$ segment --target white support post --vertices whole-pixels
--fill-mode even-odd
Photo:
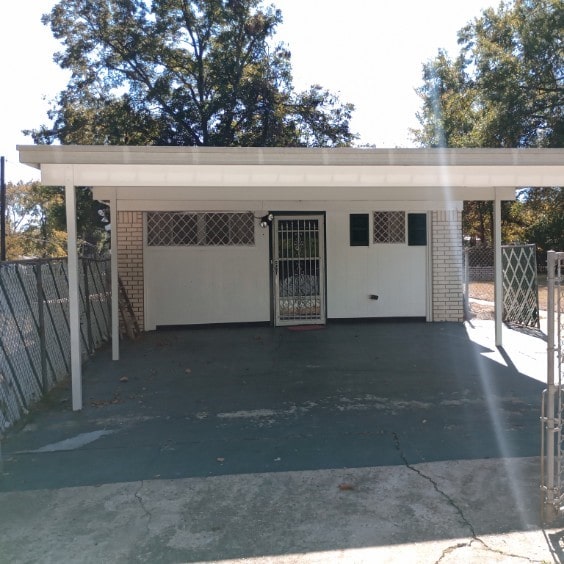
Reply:
[[[498,189],[495,189],[494,214],[494,239],[495,257],[494,261],[495,269],[494,285],[495,293],[495,343],[496,347],[503,347],[502,335],[503,327],[502,323],[503,311],[503,282],[502,265],[501,232],[501,202]]]
[[[71,357],[72,409],[77,411],[82,409],[82,377],[80,331],[79,281],[78,274],[78,259],[76,213],[76,189],[74,183],[73,167],[67,167],[65,174],[65,202],[67,226],[68,279],[69,287],[69,314]]]
[[[109,203],[110,207],[111,233],[111,307],[112,333],[112,360],[119,360],[119,337],[119,293],[118,250],[118,224],[117,199],[116,188],[113,188],[111,197]]]

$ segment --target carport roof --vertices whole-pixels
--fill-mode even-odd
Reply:
[[[361,200],[380,199],[415,200],[472,200],[513,199],[517,187],[564,185],[564,149],[372,149],[350,148],[244,148],[132,146],[68,146],[19,146],[20,161],[41,170],[43,184],[118,188],[118,199],[146,198],[142,188],[151,188],[150,197],[165,200],[173,198],[239,200],[276,199],[282,191],[286,199],[329,200]],[[167,188],[191,188],[186,190],[167,193]],[[456,189],[442,193],[443,188]],[[105,199],[105,195],[100,192],[98,198]]]
[[[485,166],[489,165],[504,166],[564,166],[564,149],[501,149],[483,148],[443,149],[438,148],[424,149],[304,148],[248,147],[207,147],[68,145],[63,146],[43,145],[21,145],[17,147],[20,154],[20,162],[38,168],[43,164],[98,164],[207,165],[266,165],[341,166]]]

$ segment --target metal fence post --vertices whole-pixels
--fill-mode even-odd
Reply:
[[[547,320],[547,392],[546,415],[546,498],[544,506],[544,518],[548,523],[556,517],[555,498],[555,398],[554,366],[555,348],[554,313],[555,265],[555,252],[550,250],[547,254],[547,285],[548,297]]]
[[[464,272],[463,291],[465,312],[467,319],[469,316],[469,308],[470,310],[469,301],[469,250],[464,248]]]
[[[89,284],[88,275],[89,266],[89,262],[87,258],[82,258],[81,260],[83,268],[84,284],[84,292],[85,312],[87,327],[87,344],[88,352],[91,356],[94,351],[92,330],[91,307]]]
[[[38,332],[40,343],[40,358],[42,387],[42,391],[44,395],[48,392],[48,384],[46,360],[46,339],[45,330],[44,307],[44,296],[42,274],[42,263],[40,262],[34,264],[36,279],[38,310]]]

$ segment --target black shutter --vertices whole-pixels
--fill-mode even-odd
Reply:
[[[427,216],[425,213],[408,213],[408,246],[425,246],[427,243],[427,224],[426,220]]]
[[[350,246],[369,246],[369,214],[350,214]]]

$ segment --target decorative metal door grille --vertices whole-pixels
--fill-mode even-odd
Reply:
[[[273,271],[276,325],[321,324],[325,322],[324,259],[324,222],[322,216],[307,216],[302,217],[274,217],[273,250]]]
[[[373,237],[374,243],[405,243],[405,212],[401,211],[396,211],[388,212],[374,212],[373,216],[374,222],[374,235]]]
[[[564,420],[562,382],[564,378],[564,252],[549,251],[547,258],[547,289],[548,293],[547,314],[547,389],[543,391],[541,407],[541,470],[542,516],[544,522],[551,522],[564,513],[564,467],[563,463],[564,447],[562,440]]]
[[[255,244],[254,234],[255,224],[253,212],[234,213],[214,212],[199,213],[189,212],[148,212],[147,217],[147,245],[152,246],[251,246]]]
[[[536,256],[536,245],[502,246],[503,292],[503,321],[508,322],[514,322],[526,326],[539,327],[539,311]]]

